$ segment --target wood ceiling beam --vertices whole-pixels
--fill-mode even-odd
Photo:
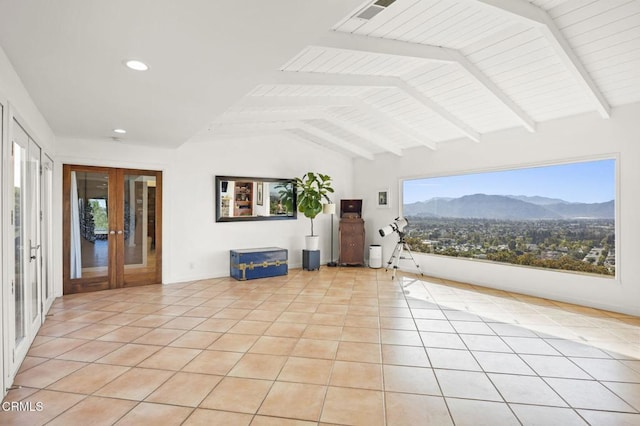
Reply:
[[[357,108],[373,117],[378,121],[387,123],[396,128],[406,135],[409,140],[418,145],[427,147],[432,150],[437,150],[437,143],[429,138],[426,137],[412,127],[397,119],[382,112],[368,103],[356,97],[354,100]]]
[[[224,126],[230,124],[243,124],[260,123],[277,122],[298,121],[322,118],[323,110],[316,108],[310,108],[305,110],[295,109],[280,111],[269,111],[267,110],[261,111],[253,109],[249,111],[228,112],[219,117],[214,124],[214,129],[216,125]]]
[[[464,122],[459,119],[437,103],[432,100],[414,87],[410,85],[400,78],[396,78],[397,82],[397,87],[419,102],[424,105],[456,128],[462,133],[475,142],[480,142],[480,134]]]
[[[519,106],[508,96],[489,78],[459,51],[451,51],[450,53],[461,70],[466,76],[480,85],[505,107],[509,110],[516,119],[530,132],[536,132],[536,122]]]
[[[395,143],[386,137],[372,131],[363,126],[350,122],[329,111],[327,111],[324,118],[341,128],[358,136],[363,139],[368,141],[385,150],[398,156],[402,156],[402,149]]]
[[[611,118],[611,108],[608,102],[589,74],[584,65],[551,17],[546,11],[524,0],[511,0],[507,1],[493,0],[465,0],[474,4],[484,6],[511,19],[515,18],[528,25],[533,25],[542,33],[553,48],[558,56],[591,101],[596,109],[603,118]]]
[[[259,122],[227,123],[218,123],[214,125],[213,132],[214,136],[219,135],[235,134],[239,133],[257,131],[286,130],[296,126],[295,121],[288,121],[283,121],[275,122]]]
[[[363,86],[379,88],[394,88],[401,91],[405,94],[431,110],[459,131],[464,135],[477,142],[481,139],[479,133],[453,115],[415,88],[398,77],[386,76],[359,75],[305,72],[278,71],[275,75],[275,79],[282,84],[318,85],[333,86]]]
[[[260,132],[266,130],[278,130],[287,131],[300,129],[316,138],[320,139],[330,145],[352,153],[357,156],[370,160],[374,159],[373,153],[365,149],[303,121],[290,121],[257,122],[237,123],[220,123],[215,126],[213,134],[222,137],[228,135],[232,135],[237,132],[245,133],[251,131]],[[317,143],[312,140],[311,142]]]
[[[311,135],[302,129],[295,128],[297,129],[286,129],[281,133],[294,139],[308,144],[311,143],[333,152],[340,152],[341,154],[345,154],[336,148],[335,144],[325,140],[318,137],[310,137],[305,135]]]
[[[331,48],[397,56],[403,56],[426,59],[433,61],[447,63],[451,63],[452,59],[450,53],[452,49],[442,47],[408,42],[377,37],[371,37],[360,35],[336,31],[328,31],[312,45]]]
[[[373,160],[374,156],[371,152],[357,145],[344,140],[309,123],[304,123],[303,125],[297,127],[315,137],[325,140],[334,145],[350,152],[356,155],[369,160]]]
[[[225,113],[217,122],[222,124],[229,123],[243,123],[285,121],[301,121],[317,119],[321,119],[327,121],[340,128],[374,144],[381,148],[398,156],[402,156],[402,150],[396,143],[385,137],[371,131],[365,127],[348,121],[331,112],[329,109],[311,108],[304,109],[306,110],[294,109],[287,111],[262,111],[253,110],[246,112],[235,112]]]
[[[316,85],[333,86],[364,86],[378,88],[394,88],[401,91],[407,96],[412,98],[432,111],[446,121],[464,135],[477,142],[480,140],[480,135],[468,125],[456,117],[415,88],[400,78],[392,76],[357,75],[307,72],[278,71],[275,75],[275,79],[282,84]]]
[[[272,73],[270,82],[275,84],[294,85],[329,86],[346,86],[380,88],[397,88],[397,78],[388,76],[350,74],[325,73],[319,72],[288,71],[280,70]]]
[[[189,142],[210,142],[212,138],[215,139],[229,139],[252,138],[257,138],[267,136],[279,135],[283,134],[283,129],[264,129],[259,131],[237,127],[238,128],[230,129],[214,130],[205,137],[200,137]]]
[[[347,97],[343,96],[247,96],[240,101],[236,106],[243,107],[259,108],[270,107],[304,108],[319,107],[338,107],[343,106],[355,108],[362,112],[371,116],[376,120],[387,124],[392,127],[394,127],[406,135],[407,138],[416,144],[427,147],[433,150],[437,150],[437,143],[423,135],[413,128],[399,120],[389,115],[384,113],[358,97],[354,96]]]
[[[334,86],[357,86],[361,87],[365,86],[379,89],[382,88],[394,88],[401,91],[407,96],[412,98],[432,111],[446,121],[464,135],[477,142],[480,140],[480,134],[415,88],[400,78],[391,76],[337,74],[327,73],[303,72],[279,71],[274,74],[274,80],[281,84],[315,85]]]
[[[264,138],[264,136],[276,136],[280,138],[285,137],[289,138],[298,142],[311,143],[332,151],[337,152],[332,145],[327,143],[326,145],[318,143],[317,141],[306,138],[294,132],[286,126],[280,126],[276,128],[266,128],[262,129],[258,127],[253,129],[244,128],[241,126],[230,126],[219,129],[213,133],[213,137],[226,140],[233,139],[253,139]],[[212,139],[210,135],[205,139],[196,141],[198,142],[208,142]]]
[[[402,56],[424,59],[430,62],[438,62],[455,65],[471,80],[482,87],[512,113],[517,120],[530,132],[535,132],[536,122],[480,70],[472,63],[458,50],[436,46],[364,36],[334,31],[330,31],[318,40],[317,45],[330,48],[352,50],[369,53]]]

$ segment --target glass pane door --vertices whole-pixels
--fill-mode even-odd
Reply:
[[[113,172],[101,169],[65,166],[64,170],[65,206],[64,231],[65,259],[65,294],[79,292],[100,290],[112,288],[112,272],[110,268],[110,258],[114,250],[115,244],[115,234],[114,227],[109,222],[112,215],[113,208],[110,204],[111,196],[110,192],[114,178]]]
[[[125,170],[123,174],[123,221],[124,243],[123,251],[124,271],[124,285],[136,285],[158,283],[159,267],[157,222],[158,180],[156,173]]]
[[[26,202],[27,191],[26,190],[26,149],[18,143],[13,142],[13,174],[14,178],[13,193],[14,206],[13,204],[14,246],[14,278],[13,283],[15,328],[14,326],[14,348],[19,347],[26,337],[26,305],[25,307],[27,281],[26,274],[25,248],[26,232],[25,222]]]
[[[39,172],[41,150],[15,119],[12,124],[11,161],[10,165],[13,184],[10,197],[11,202],[10,230],[13,240],[13,259],[8,259],[13,268],[9,301],[10,311],[7,317],[9,322],[7,327],[11,334],[10,343],[11,357],[8,365],[11,372],[17,367],[26,354],[27,350],[41,323],[40,252],[40,177]]]

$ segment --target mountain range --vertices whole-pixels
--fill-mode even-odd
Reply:
[[[521,220],[548,219],[572,219],[579,218],[602,219],[615,219],[615,206],[613,200],[601,203],[574,203],[559,199],[536,196],[526,196],[474,194],[455,198],[447,198],[441,197],[404,205],[403,212],[404,216],[437,217]]]

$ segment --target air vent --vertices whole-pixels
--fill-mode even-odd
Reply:
[[[361,10],[353,16],[356,18],[366,20],[370,20],[385,9],[397,0],[379,0]]]

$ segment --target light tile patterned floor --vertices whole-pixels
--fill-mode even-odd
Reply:
[[[29,412],[0,412],[1,425],[169,424],[298,425],[310,424],[377,425],[499,425],[520,424],[599,425],[640,424],[640,318],[505,292],[407,274],[392,282],[390,272],[361,268],[323,268],[319,271],[293,270],[285,277],[239,282],[229,279],[215,279],[171,285],[159,285],[67,296],[56,300],[5,401],[41,402],[44,410]]]

